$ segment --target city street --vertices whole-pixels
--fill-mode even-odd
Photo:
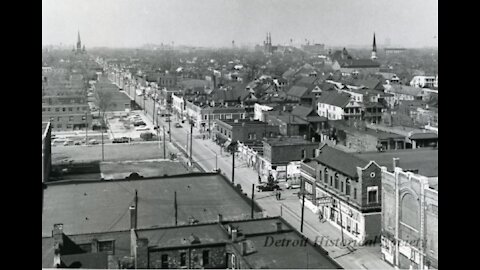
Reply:
[[[316,215],[305,207],[304,214],[304,227],[303,233],[310,239],[317,242],[329,252],[329,255],[345,268],[366,269],[391,269],[391,266],[381,259],[380,245],[368,246],[349,248],[343,247],[339,244],[335,245],[331,242],[341,243],[341,232],[332,225],[327,222],[321,223]],[[198,129],[193,128],[193,162],[198,164],[206,171],[212,171],[218,167],[226,177],[231,180],[231,173],[232,159],[231,154],[223,152],[216,143],[208,139],[203,139],[203,134]],[[259,205],[263,208],[266,216],[276,216],[280,215],[300,231],[301,207],[301,202],[296,194],[297,190],[284,190],[280,201],[276,200],[272,192],[254,193],[254,198]],[[251,197],[252,184],[258,184],[258,174],[251,168],[247,167],[246,163],[238,158],[235,159],[235,171],[234,182],[241,185],[244,193]],[[188,149],[187,153],[190,153],[190,125],[187,123],[182,124],[182,128],[174,128],[175,123],[178,123],[176,116],[172,116],[170,124],[172,142],[176,142],[184,151]],[[145,102],[147,117],[151,122],[153,113],[153,100],[149,98]],[[158,125],[169,131],[168,122],[165,122],[166,117],[158,117]],[[143,107],[143,96],[136,97],[137,103]],[[347,243],[351,243],[351,239],[345,235],[344,238]],[[157,109],[159,104],[155,104]]]

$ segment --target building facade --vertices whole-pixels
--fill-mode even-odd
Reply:
[[[395,166],[395,172],[388,172],[386,168],[382,168],[382,196],[383,200],[382,209],[382,243],[381,250],[383,259],[394,266],[404,269],[438,269],[438,191],[431,188],[429,184],[429,178],[409,172],[405,172],[400,168]]]
[[[301,180],[301,190],[307,194],[305,205],[322,219],[327,221],[360,244],[370,241],[376,242],[380,241],[381,217],[381,205],[382,201],[381,192],[381,168],[373,161],[368,162],[353,155],[331,147],[324,145],[319,149],[315,158],[309,161],[305,161],[300,164]]]

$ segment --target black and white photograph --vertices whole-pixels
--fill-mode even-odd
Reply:
[[[57,0],[42,0],[42,269],[413,269],[438,269],[438,0]]]

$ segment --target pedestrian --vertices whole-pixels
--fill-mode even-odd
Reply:
[[[259,174],[258,179],[258,183],[261,184],[261,178]]]
[[[278,200],[281,200],[281,193],[282,192],[278,191]]]

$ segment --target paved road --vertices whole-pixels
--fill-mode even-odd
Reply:
[[[339,264],[348,269],[390,269],[394,268],[381,259],[380,246],[362,247],[357,246],[352,249],[332,244],[335,242],[339,243],[341,238],[341,233],[332,225],[327,222],[322,223],[317,219],[319,217],[305,207],[304,216],[304,235],[321,245],[328,251],[330,256],[336,260]],[[194,128],[193,145],[193,161],[198,163],[207,171],[213,171],[217,165],[229,180],[231,176],[232,159],[231,155],[221,150],[219,146],[209,139],[202,139],[203,134]],[[291,224],[300,230],[300,222],[301,204],[294,190],[287,190],[282,192],[282,200],[277,201],[271,192],[259,193],[255,192],[254,197],[257,202],[264,210],[266,215],[271,216],[276,216],[280,215]],[[237,158],[235,161],[235,183],[241,184],[244,192],[251,196],[252,184],[257,184],[258,180],[258,174],[251,168],[247,167],[245,163]],[[175,117],[172,117],[171,128],[172,141],[177,142],[182,148],[186,149],[187,145],[187,135],[190,131],[190,126],[184,123],[182,128],[174,128]],[[153,104],[152,100],[145,100],[147,116],[151,119],[153,110]],[[164,126],[168,129],[168,123],[165,122],[165,118],[158,117],[159,125]],[[143,107],[143,99],[139,99],[139,105]],[[347,235],[343,238],[347,241],[351,240]]]

